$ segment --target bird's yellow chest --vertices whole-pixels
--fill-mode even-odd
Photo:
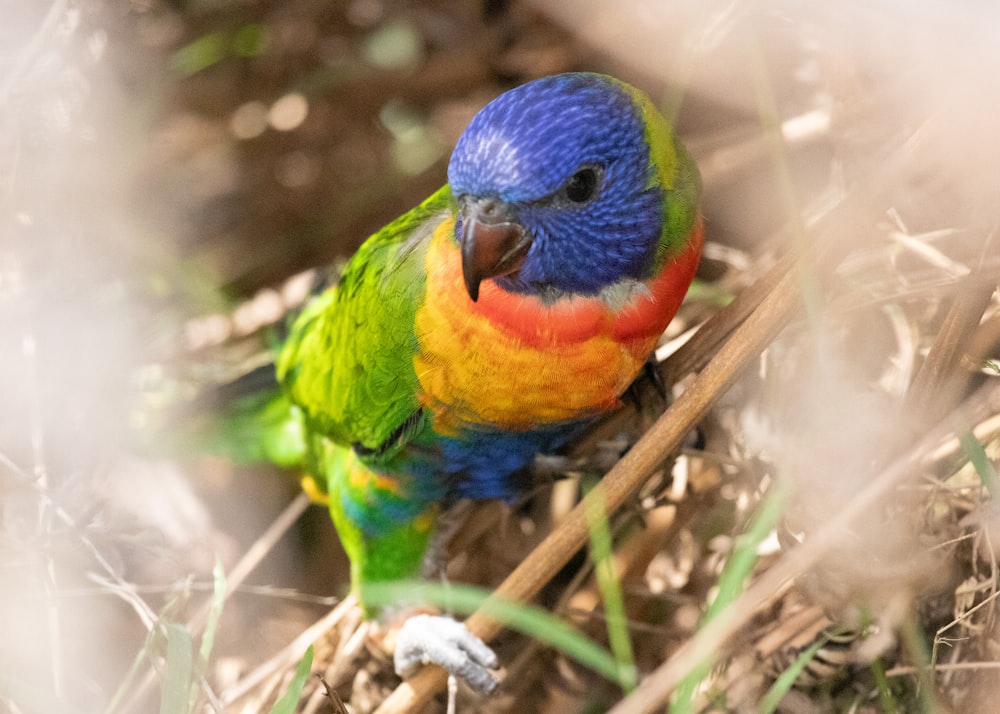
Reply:
[[[443,434],[481,425],[509,430],[523,430],[593,415],[616,406],[622,393],[639,372],[662,327],[649,334],[622,334],[620,317],[598,298],[575,297],[547,305],[534,296],[507,293],[490,280],[483,284],[477,303],[470,299],[463,284],[460,252],[453,238],[454,220],[444,220],[432,236],[425,260],[427,275],[425,303],[416,312],[415,325],[419,348],[414,364],[421,389],[421,401],[433,416],[435,430]]]

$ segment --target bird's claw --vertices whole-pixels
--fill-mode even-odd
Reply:
[[[645,402],[644,393],[649,385],[654,390],[662,408],[668,404],[668,392],[659,364],[652,354],[644,363],[642,370],[625,391],[622,396],[623,401],[631,404],[641,411]]]
[[[409,618],[403,624],[396,639],[394,663],[396,673],[404,678],[415,672],[421,665],[437,664],[481,694],[490,695],[500,683],[488,670],[497,667],[498,661],[493,651],[461,623],[450,617],[421,614]]]

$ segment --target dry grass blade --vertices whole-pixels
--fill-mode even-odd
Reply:
[[[731,607],[702,629],[642,683],[637,690],[611,710],[608,714],[638,714],[661,710],[676,685],[700,662],[714,653],[761,608],[774,600],[790,582],[811,568],[841,543],[840,535],[911,473],[914,467],[953,431],[952,420],[947,418],[923,436],[916,444],[904,446],[898,458],[869,482],[868,486],[857,494],[846,508],[836,513],[803,543],[789,551],[738,598]],[[974,423],[1000,410],[1000,385],[987,383],[968,398],[964,406],[964,416]]]
[[[786,271],[773,289],[733,334],[712,360],[677,400],[604,478],[602,482],[606,512],[613,513],[636,491],[728,388],[749,362],[765,348],[800,306],[799,281],[793,271]],[[496,591],[496,596],[517,601],[530,600],[586,542],[588,537],[587,503],[577,505],[558,527],[519,565]],[[378,710],[379,714],[395,714],[415,711],[445,686],[446,676],[439,668],[426,668],[411,680],[400,685]],[[467,625],[471,631],[487,641],[499,632],[501,626],[477,612],[468,619]]]
[[[349,611],[356,604],[353,598],[348,598],[329,611],[325,616],[302,632],[291,642],[269,659],[250,672],[221,694],[220,698],[226,706],[231,706],[256,688],[261,686],[268,680],[289,670],[303,655],[309,646],[335,627],[337,623],[344,619]]]
[[[234,568],[226,582],[224,601],[228,599],[242,584],[246,578],[260,563],[280,539],[299,518],[309,505],[308,497],[301,492],[282,512],[263,534],[254,542]],[[124,707],[122,711],[134,711],[137,704],[146,694],[155,681],[155,672],[150,670],[132,693],[128,704]],[[194,634],[200,632],[207,623],[211,608],[211,601],[207,601],[191,619],[190,632]],[[305,649],[304,645],[301,651],[297,653],[300,658]]]
[[[952,399],[941,399],[948,396],[946,389],[958,394],[950,380],[954,377],[974,333],[985,311],[990,303],[995,286],[987,281],[957,294],[933,346],[909,391],[908,400],[916,413],[940,413],[941,409],[951,404]]]
[[[250,574],[273,549],[277,543],[298,520],[310,505],[309,497],[303,491],[285,508],[259,538],[251,546],[232,570],[226,582],[225,598],[228,599],[243,583]],[[206,602],[196,615],[192,618],[191,629],[198,633],[204,626],[209,614],[210,602]]]

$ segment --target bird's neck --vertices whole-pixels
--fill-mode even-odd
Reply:
[[[505,292],[492,281],[483,282],[477,303],[470,300],[463,283],[460,252],[452,237],[453,221],[448,219],[438,226],[429,242],[425,260],[427,275],[425,301],[417,311],[415,325],[418,349],[414,365],[422,389],[421,400],[434,416],[435,429],[444,434],[464,424],[478,423],[519,430],[586,417],[615,406],[621,393],[632,382],[678,307],[693,274],[702,243],[700,229],[682,253],[667,264],[661,273],[630,292],[625,304],[613,306],[599,296],[578,296],[547,303],[535,296]]]
[[[463,284],[460,251],[451,236],[453,221],[448,219],[439,226],[431,240],[427,260],[429,283],[445,299],[453,302],[455,309],[478,316],[526,343],[541,347],[546,344],[583,342],[598,335],[607,335],[619,341],[654,340],[663,332],[678,308],[696,270],[701,251],[703,231],[701,221],[697,221],[684,249],[676,256],[666,261],[658,274],[645,281],[628,279],[607,287],[593,296],[568,294],[555,300],[529,294],[506,291],[493,280],[483,281],[477,302],[469,300]]]

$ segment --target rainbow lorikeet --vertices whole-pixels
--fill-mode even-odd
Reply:
[[[448,168],[448,183],[418,206],[370,237],[348,263],[337,285],[317,297],[297,319],[278,359],[277,376],[305,434],[306,467],[328,495],[330,512],[351,564],[352,588],[363,601],[365,584],[417,575],[440,510],[457,499],[512,499],[524,491],[523,472],[539,451],[555,450],[596,416],[618,406],[680,304],[694,274],[702,245],[699,171],[653,104],[641,91],[610,77],[587,72],[545,77],[501,94],[475,116],[455,146]]]

